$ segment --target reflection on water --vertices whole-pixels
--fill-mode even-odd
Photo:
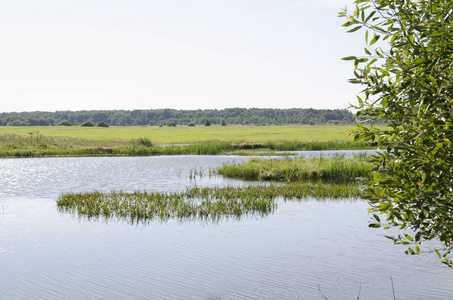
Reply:
[[[299,202],[279,200],[277,212],[265,218],[228,219],[214,224],[195,221],[183,223],[173,220],[163,223],[157,220],[145,225],[139,223],[132,226],[121,220],[101,220],[94,222],[59,213],[54,202],[61,191],[122,190],[174,191],[195,185],[210,186],[244,185],[248,183],[206,177],[195,181],[189,179],[190,169],[194,167],[207,169],[218,166],[227,161],[238,161],[248,158],[186,156],[182,157],[116,158],[57,158],[0,160],[0,204],[3,209],[0,215],[0,283],[1,299],[255,299],[323,299],[318,290],[318,283],[328,299],[355,299],[361,284],[361,299],[394,299],[389,276],[393,277],[397,299],[453,299],[451,270],[436,262],[436,255],[408,256],[402,254],[405,248],[392,245],[384,236],[381,229],[368,229],[367,203],[360,201],[341,200],[331,201],[303,200]]]
[[[157,157],[118,157],[58,158],[0,159],[0,196],[57,197],[60,193],[69,191],[78,192],[98,190],[107,192],[113,190],[133,191],[137,190],[158,191],[166,191],[183,190],[187,187],[198,186],[225,185],[244,185],[240,180],[226,180],[216,177],[204,177],[194,180],[190,179],[190,171],[195,168],[208,170],[212,168],[219,167],[224,163],[246,161],[247,157],[215,156],[159,156]]]

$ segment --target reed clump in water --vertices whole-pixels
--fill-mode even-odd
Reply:
[[[132,192],[134,193],[115,192],[105,193],[97,191],[89,193],[66,193],[61,195],[57,201],[57,205],[60,211],[66,212],[75,213],[89,217],[118,217],[127,219],[132,222],[142,220],[147,220],[156,218],[163,220],[174,218],[182,220],[185,219],[210,219],[214,220],[220,217],[240,217],[244,215],[265,215],[271,212],[275,209],[275,203],[270,199],[266,199],[262,197],[249,197],[229,199],[224,197],[212,197],[199,190],[189,190],[185,192],[164,193]]]
[[[369,158],[360,155],[352,158],[346,158],[342,156],[328,158],[318,157],[308,159],[304,158],[270,160],[254,158],[239,164],[225,165],[216,170],[217,173],[226,177],[250,180],[268,180],[279,181],[302,182],[316,182],[318,181],[336,183],[349,183],[354,182],[369,175],[372,167],[369,162]]]
[[[309,197],[322,198],[359,198],[362,192],[357,186],[345,185],[314,185],[289,184],[280,186],[273,185],[265,186],[199,188],[195,187],[182,192],[162,193],[135,192],[129,193],[112,191],[107,193],[98,191],[81,193],[62,193],[57,200],[57,206],[60,212],[67,212],[90,218],[95,217],[103,217],[107,218],[116,217],[122,218],[132,222],[151,220],[157,218],[161,220],[167,220],[173,218],[181,220],[189,219],[216,220],[223,217],[264,216],[274,211],[277,205],[275,201],[276,198],[291,199],[301,199]]]

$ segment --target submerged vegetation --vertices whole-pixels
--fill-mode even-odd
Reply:
[[[321,156],[308,159],[306,158],[298,158],[276,159],[271,160],[254,158],[239,164],[225,165],[216,170],[217,173],[226,177],[250,180],[262,180],[285,181],[309,181],[316,182],[318,181],[336,183],[347,183],[354,182],[369,175],[371,171],[371,164],[368,158],[364,155],[359,155],[352,158],[346,158],[343,156],[325,158]]]
[[[105,193],[97,191],[84,193],[62,193],[57,200],[57,206],[60,212],[67,212],[90,218],[96,218],[100,217],[109,218],[115,217],[125,219],[132,223],[156,219],[165,221],[174,218],[180,220],[195,219],[216,221],[222,218],[239,218],[245,216],[264,216],[274,211],[277,206],[275,199],[280,198],[287,200],[292,199],[303,199],[308,197],[325,198],[358,198],[363,193],[357,185],[318,185],[288,184],[279,186],[274,185],[264,186],[199,188],[197,187],[180,192],[164,193],[157,193],[139,192],[127,193],[122,191]]]

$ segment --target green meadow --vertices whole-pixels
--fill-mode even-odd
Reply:
[[[4,126],[0,127],[0,157],[29,157],[52,156],[134,156],[167,155],[205,154],[264,155],[274,155],[279,151],[351,149],[369,149],[374,147],[370,144],[362,142],[353,144],[353,138],[347,134],[354,125],[327,126],[300,126],[199,126],[191,127],[187,126],[169,127],[146,126],[124,127],[84,127],[48,126],[38,127]]]
[[[197,143],[209,141],[225,141],[235,143],[257,143],[291,141],[307,142],[318,141],[352,141],[352,137],[346,135],[355,125],[317,125],[313,126],[305,125],[267,126],[196,126],[192,127],[186,126],[169,127],[147,126],[131,126],[102,128],[98,127],[62,126],[38,126],[34,127],[14,126],[4,126],[0,127],[0,134],[13,134],[27,136],[32,132],[39,132],[42,136],[63,137],[72,137],[99,140],[109,140],[126,141],[143,137],[151,139],[154,144],[164,144]]]

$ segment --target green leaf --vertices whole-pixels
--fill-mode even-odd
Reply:
[[[358,84],[362,83],[360,80],[354,79],[350,79],[347,81],[354,84]]]
[[[346,61],[350,60],[354,60],[358,58],[355,56],[349,56],[347,57],[342,58],[342,60],[348,60]]]
[[[362,26],[358,26],[356,27],[355,27],[352,29],[346,32],[351,33],[352,33],[356,31],[357,31],[362,28]]]
[[[370,229],[371,228],[379,228],[382,226],[379,224],[373,223],[368,225]]]
[[[350,26],[355,23],[353,22],[348,21],[348,22],[345,23],[341,26],[348,27]]]
[[[381,35],[377,35],[375,34],[373,38],[370,42],[369,46],[371,46],[377,42],[379,40],[380,36]]]
[[[367,15],[369,16],[365,19],[364,23],[367,23],[370,19],[371,18],[376,14],[376,11],[374,11],[369,14],[371,15]]]
[[[381,222],[380,221],[379,215],[378,217],[376,214],[373,214],[373,216],[377,222]]]

